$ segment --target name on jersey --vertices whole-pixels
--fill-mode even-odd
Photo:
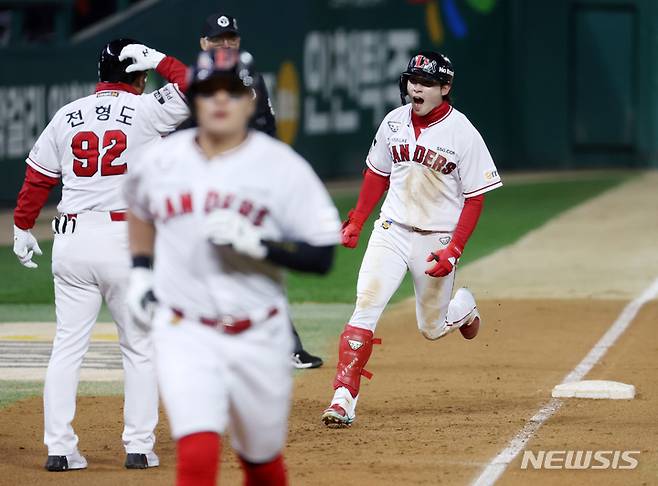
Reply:
[[[390,147],[392,159],[394,163],[413,161],[427,167],[432,170],[448,175],[457,167],[455,163],[448,161],[444,156],[433,150],[420,145],[416,145],[412,155],[410,149],[408,142],[403,144],[393,145]]]
[[[206,214],[218,209],[234,209],[242,215],[247,218],[256,226],[261,226],[269,213],[269,211],[266,207],[257,205],[249,199],[241,198],[231,193],[220,193],[214,190],[211,190],[206,193],[203,203],[203,210]],[[193,196],[191,192],[184,192],[174,196],[168,196],[164,199],[163,206],[160,210],[156,212],[156,220],[165,223],[175,218],[193,213],[196,205]]]

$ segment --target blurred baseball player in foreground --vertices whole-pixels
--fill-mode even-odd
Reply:
[[[473,295],[463,287],[452,296],[456,264],[479,219],[485,193],[503,185],[494,163],[481,136],[464,115],[452,107],[449,96],[453,79],[453,66],[447,57],[435,52],[421,52],[412,58],[400,79],[400,90],[403,106],[391,111],[381,123],[367,157],[364,179],[356,206],[343,226],[342,244],[350,249],[356,247],[364,223],[384,193],[389,190],[365,252],[358,279],[356,307],[340,338],[337,372],[333,385],[334,397],[321,418],[327,426],[348,426],[355,420],[355,409],[359,395],[361,375],[372,376],[364,368],[372,352],[373,334],[382,312],[408,270],[412,273],[415,291],[417,325],[424,337],[434,341],[459,328],[466,340],[474,338],[480,326],[480,318]],[[407,95],[412,102],[404,105]]]
[[[321,274],[329,271],[340,235],[338,213],[321,182],[308,163],[286,145],[247,126],[257,103],[253,87],[255,75],[249,54],[232,49],[218,49],[200,53],[188,93],[191,110],[198,126],[172,135],[143,158],[145,163],[129,176],[125,189],[130,208],[129,225],[134,267],[127,301],[139,322],[148,323],[155,298],[158,303],[151,329],[159,387],[177,446],[177,485],[182,486],[216,485],[222,434],[227,431],[244,468],[247,485],[285,485],[287,480],[282,454],[286,436],[292,381],[290,359],[292,341],[282,267]]]
[[[222,13],[215,13],[208,16],[202,26],[200,42],[201,49],[205,51],[214,48],[229,48],[240,49],[241,39],[236,18]],[[276,138],[276,131],[275,118],[266,84],[262,76],[257,72],[254,81],[254,89],[256,93],[256,107],[249,124],[250,128],[261,131]],[[322,358],[311,354],[305,350],[299,335],[291,320],[291,326],[294,338],[294,347],[291,357],[293,365],[299,369],[317,368],[323,365]]]
[[[14,252],[25,267],[36,268],[33,255],[42,255],[38,243],[30,231],[52,188],[61,182],[63,186],[58,216],[53,221],[54,240],[52,257],[57,327],[44,387],[44,443],[48,448],[47,471],[61,471],[87,468],[87,462],[78,450],[78,439],[71,425],[75,414],[77,389],[81,362],[89,346],[92,329],[104,299],[117,325],[125,375],[124,429],[122,437],[127,455],[125,465],[128,469],[158,466],[158,458],[153,451],[158,413],[157,387],[146,336],[132,325],[124,302],[130,269],[125,204],[121,189],[128,167],[139,163],[140,150],[159,141],[162,135],[169,133],[188,116],[188,109],[181,91],[185,89],[185,66],[176,60],[129,39],[116,39],[102,48],[98,63],[99,82],[94,94],[69,103],[58,111],[42,133],[28,156],[25,180],[19,195],[14,215]],[[154,68],[172,83],[149,95],[143,95],[147,71]]]

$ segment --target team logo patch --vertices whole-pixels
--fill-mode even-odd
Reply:
[[[155,92],[154,90],[154,96],[156,99],[160,104],[164,104],[165,102],[165,101],[162,95],[159,91],[160,90],[156,90]]]
[[[389,129],[393,132],[396,133],[400,128],[401,124],[402,123],[398,122],[389,121],[388,124]]]
[[[484,172],[484,176],[486,180],[492,180],[498,177],[498,173],[497,170],[489,170]]]
[[[222,16],[218,18],[217,23],[220,27],[226,27],[229,25],[229,21],[227,17],[226,16]]]
[[[120,94],[116,91],[103,91],[98,93],[97,92],[97,97],[103,97],[107,96],[118,97],[119,95]]]
[[[382,222],[382,228],[386,230],[389,229],[392,223],[392,220],[384,220],[386,221]]]
[[[447,236],[446,237],[442,237],[438,240],[442,243],[440,244],[446,245],[451,241],[451,237]]]
[[[357,350],[364,345],[363,344],[363,343],[359,341],[353,340],[348,340],[348,343],[351,349],[356,351]]]

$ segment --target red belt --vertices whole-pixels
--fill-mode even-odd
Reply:
[[[221,319],[200,317],[197,321],[206,326],[223,330],[224,333],[232,335],[240,333],[250,328],[254,323],[250,318],[236,319],[229,317]],[[278,314],[278,307],[271,307],[265,317],[266,320]],[[183,318],[185,317],[184,313],[180,309],[172,308],[172,312],[179,318]]]
[[[125,221],[126,221],[127,217],[125,211],[111,211],[109,212],[110,220],[114,222]],[[70,213],[66,215],[69,219],[77,217],[77,213]]]

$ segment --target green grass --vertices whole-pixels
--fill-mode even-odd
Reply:
[[[37,381],[22,381],[0,380],[0,409],[7,406],[16,401],[29,397],[42,395],[43,387],[43,382]],[[80,382],[78,391],[78,395],[83,396],[116,395],[122,393],[123,387],[123,382],[109,381],[107,382]]]
[[[589,179],[570,181],[520,183],[506,186],[487,195],[481,220],[464,254],[461,264],[466,264],[516,240],[528,232],[540,226],[557,214],[596,195],[626,180],[618,175],[603,175]],[[43,256],[35,258],[40,268],[32,270],[23,268],[18,262],[9,246],[0,247],[0,321],[9,321],[11,316],[25,312],[53,316],[52,310],[48,315],[46,308],[53,305],[53,288],[50,264],[52,243],[43,241],[40,245],[44,252]],[[376,210],[366,225],[357,249],[351,250],[341,247],[337,248],[337,258],[332,272],[326,278],[292,273],[289,279],[289,297],[292,302],[353,302],[357,275],[373,222],[377,215]],[[356,194],[335,196],[335,202],[343,218],[355,203]],[[407,277],[394,298],[398,300],[411,294],[413,289]],[[40,308],[32,308],[32,304],[45,304]]]

